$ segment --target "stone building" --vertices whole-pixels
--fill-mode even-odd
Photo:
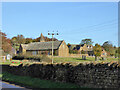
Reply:
[[[40,42],[35,42],[27,44],[21,44],[19,48],[19,52],[23,54],[36,55],[43,55],[41,54],[51,55],[52,53],[52,41],[45,42],[43,35],[41,33]],[[62,41],[54,41],[53,44],[53,48],[54,52],[53,52],[55,56],[69,56],[69,49],[64,40]]]
[[[101,57],[106,57],[107,56],[107,52],[103,49],[105,48],[102,48]]]
[[[73,50],[77,50],[78,52],[78,54],[88,54],[89,56],[93,56],[94,55],[93,50],[93,46],[91,45],[81,44],[83,45],[71,44],[72,45],[68,47],[71,48]]]
[[[30,44],[20,44],[19,51],[19,53],[26,54],[27,46]]]
[[[88,54],[88,56],[94,56],[93,45],[81,44],[83,45],[71,44],[72,45],[68,47],[71,48],[73,50],[77,50],[78,52],[78,54]],[[101,56],[103,57],[107,56],[107,52],[103,49],[105,48],[102,48]]]
[[[93,49],[93,45],[82,44],[81,46],[80,44],[80,49],[78,51],[81,55],[83,51],[90,56],[93,56],[94,54]]]

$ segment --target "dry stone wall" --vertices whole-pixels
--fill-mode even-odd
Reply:
[[[70,64],[37,64],[27,65],[23,66],[22,64],[18,66],[14,66],[4,65],[2,67],[3,71],[6,71],[13,74],[23,76],[27,76],[36,77],[42,79],[50,80],[60,82],[64,82],[73,83],[83,87],[96,88],[118,88],[120,83],[119,84],[119,79],[120,73],[119,75],[120,65],[115,63],[110,64],[108,63],[100,64],[100,63],[93,65],[95,64],[91,63],[89,64],[83,65],[85,64],[80,64],[76,66],[74,66]]]

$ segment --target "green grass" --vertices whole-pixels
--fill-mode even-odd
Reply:
[[[10,64],[18,65],[22,64],[20,62],[22,61],[18,60],[15,60],[9,61],[8,60],[0,62],[0,64],[5,64],[3,65],[7,64],[11,65]],[[13,62],[15,63],[12,63]],[[16,64],[16,62],[17,62],[17,63]]]
[[[97,60],[96,62],[94,57],[87,57],[86,60],[82,60],[82,58],[80,57],[54,57],[54,63],[62,63],[67,62],[75,64],[84,63],[92,63],[90,62],[95,63],[93,62],[97,63],[106,62],[108,63],[114,61],[118,61],[118,58],[113,58],[109,57],[108,56],[106,60]],[[21,63],[20,64],[21,60],[12,60],[12,61],[0,62],[0,64],[7,64],[20,65]],[[31,62],[23,62],[23,64],[28,64],[26,63],[33,64],[32,62]],[[16,61],[18,63],[15,63]],[[13,63],[11,62],[15,62]]]
[[[27,76],[20,76],[14,75],[6,72],[2,72],[4,73],[0,74],[0,77],[2,77],[2,80],[8,81],[12,81],[12,82],[21,84],[25,86],[28,86],[32,88],[81,88],[78,86],[73,84],[67,83],[54,82],[49,80],[42,80],[38,78],[34,78]]]
[[[0,78],[3,76],[0,72]]]
[[[0,64],[10,64],[12,62],[7,61],[5,62],[0,62]]]
[[[96,62],[94,57],[87,57],[86,60],[83,60],[80,56],[80,58],[66,57],[54,57],[54,61],[55,63],[68,62],[75,63],[79,63],[92,62],[100,63],[101,62],[105,62],[118,61],[118,58],[108,58],[105,60],[97,60]]]

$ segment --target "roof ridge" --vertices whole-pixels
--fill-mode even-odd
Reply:
[[[52,47],[52,41],[47,41],[49,42],[36,42],[29,44],[26,50],[42,50],[51,49]],[[55,41],[54,44],[54,49],[57,49],[61,43],[63,41]]]

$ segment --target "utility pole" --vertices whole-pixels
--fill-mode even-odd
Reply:
[[[53,63],[53,57],[54,53],[53,55],[54,49],[54,45],[53,36],[55,35],[59,35],[57,30],[57,33],[54,33],[54,31],[51,33],[50,34],[48,30],[48,35],[52,35],[52,65]]]

